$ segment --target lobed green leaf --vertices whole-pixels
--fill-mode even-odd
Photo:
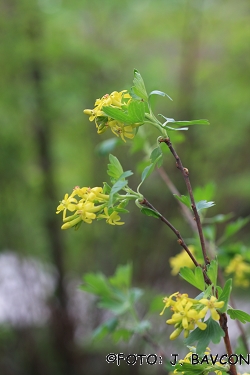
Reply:
[[[202,291],[206,290],[205,289],[205,284],[203,274],[201,267],[196,267],[194,271],[194,273],[190,268],[186,267],[182,267],[180,270],[180,276],[189,283],[197,288]]]
[[[228,315],[229,313],[230,318],[234,320],[236,319],[240,321],[241,323],[245,324],[246,322],[250,322],[250,315],[247,313],[241,310],[231,308],[227,310]]]
[[[183,195],[179,196],[177,194],[173,194],[174,197],[185,205],[190,209],[191,209],[191,205],[190,198],[186,196]]]
[[[196,346],[196,350],[197,354],[203,354],[211,341],[215,344],[218,344],[225,333],[222,329],[219,324],[210,317],[205,323],[207,324],[207,328],[204,330],[199,329],[198,327],[193,331],[191,333],[188,338],[184,341],[186,345],[195,345],[196,341],[197,342]]]

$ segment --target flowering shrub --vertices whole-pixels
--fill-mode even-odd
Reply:
[[[110,178],[110,184],[105,182],[103,187],[75,187],[70,195],[66,194],[57,208],[57,213],[63,212],[63,222],[62,229],[77,228],[83,223],[90,224],[96,219],[105,219],[109,225],[122,225],[120,214],[128,213],[127,206],[132,199],[143,214],[159,219],[173,232],[182,248],[181,253],[169,259],[173,275],[179,274],[187,282],[200,291],[196,298],[190,298],[187,293],[176,292],[163,299],[162,316],[166,309],[170,309],[172,315],[165,323],[175,326],[169,340],[177,339],[183,332],[185,346],[193,349],[185,358],[174,364],[174,373],[191,374],[208,374],[213,371],[219,375],[223,373],[237,375],[236,363],[230,359],[233,355],[227,323],[229,317],[238,320],[239,325],[250,321],[250,315],[229,305],[233,279],[229,279],[220,287],[217,282],[218,272],[233,275],[236,285],[249,286],[250,264],[249,250],[240,243],[232,247],[224,245],[223,249],[219,247],[229,238],[236,233],[248,222],[248,218],[228,223],[222,236],[216,240],[216,223],[226,222],[231,218],[227,215],[219,215],[209,219],[209,225],[201,225],[207,208],[214,206],[214,202],[203,196],[203,191],[193,191],[189,177],[189,170],[183,166],[182,162],[171,142],[168,133],[172,131],[186,131],[190,125],[208,125],[208,120],[179,121],[160,115],[162,122],[154,114],[151,107],[151,96],[156,95],[171,98],[162,91],[154,90],[148,94],[140,73],[135,69],[133,87],[129,90],[115,91],[96,100],[94,108],[84,110],[90,121],[95,122],[97,133],[101,134],[109,129],[124,141],[133,139],[142,126],[152,126],[160,131],[156,146],[150,153],[148,164],[143,171],[136,192],[129,187],[128,177],[132,175],[132,171],[125,171],[117,158],[110,153],[107,173]],[[128,340],[135,332],[155,347],[159,347],[149,334],[150,324],[149,320],[139,318],[135,305],[143,293],[140,289],[131,287],[131,265],[118,267],[114,276],[108,279],[102,274],[85,274],[82,289],[97,296],[99,300],[99,306],[112,311],[113,317],[99,327],[94,333],[94,337],[103,337],[109,333],[116,342],[120,339]],[[146,198],[140,191],[142,184],[155,168],[161,167],[163,156],[162,147],[168,147],[185,182],[188,195],[174,194],[183,214],[195,231],[195,245],[188,245],[179,232]],[[210,342],[217,344],[223,339],[226,353],[229,359],[227,363],[219,361],[211,355],[209,360],[199,360],[208,356],[208,346]],[[198,366],[194,368],[190,360],[192,353],[198,357]],[[248,353],[247,341],[241,328],[242,340]],[[211,195],[211,189],[208,185],[207,196]],[[217,256],[212,255],[216,248]]]

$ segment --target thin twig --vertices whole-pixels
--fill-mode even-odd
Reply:
[[[196,267],[200,267],[202,269],[204,277],[206,284],[211,285],[212,283],[208,276],[207,277],[206,271],[197,261],[189,249],[182,237],[180,233],[164,216],[156,209],[154,207],[146,198],[142,198],[144,199],[140,202],[140,204],[145,206],[156,212],[161,221],[162,221],[174,232],[178,239],[177,241],[183,248],[187,253],[193,262]]]
[[[193,210],[200,239],[201,246],[204,260],[206,266],[210,264],[209,257],[208,259],[206,248],[205,241],[202,229],[202,227],[200,219],[195,202],[191,185],[189,177],[189,173],[188,169],[183,167],[182,163],[178,155],[173,147],[171,142],[169,138],[163,138],[158,141],[162,143],[164,143],[168,146],[176,161],[177,168],[181,171],[185,181],[188,191],[190,197],[192,210]]]
[[[165,170],[161,167],[157,169],[157,170],[160,176],[165,183],[168,187],[171,192],[176,195],[178,196],[182,195],[180,193],[169,177]],[[183,216],[191,227],[194,232],[197,233],[197,225],[196,227],[195,221],[190,211],[187,206],[185,206],[182,202],[178,200],[178,202],[182,211]]]

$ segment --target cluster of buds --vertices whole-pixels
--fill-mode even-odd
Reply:
[[[115,91],[110,94],[106,94],[100,99],[96,99],[94,109],[85,109],[84,112],[85,114],[89,115],[89,120],[91,121],[95,120],[96,125],[98,134],[105,132],[109,127],[113,133],[124,141],[125,141],[125,137],[130,139],[134,138],[134,134],[133,129],[138,125],[134,124],[127,124],[107,116],[103,110],[103,107],[108,107],[117,108],[125,112],[132,98],[126,89],[119,92]]]
[[[82,222],[91,224],[94,219],[106,219],[107,224],[116,225],[121,225],[125,223],[120,221],[120,217],[118,214],[119,209],[119,205],[115,207],[108,208],[109,196],[108,194],[105,194],[102,187],[96,187],[92,188],[86,187],[81,188],[76,186],[70,196],[69,194],[65,194],[64,199],[62,200],[57,208],[57,214],[63,211],[63,221],[64,223],[61,228],[64,229],[68,229],[74,226],[77,230]],[[74,214],[67,216],[67,210]]]
[[[221,301],[218,301],[216,297],[212,296],[211,295],[210,299],[205,298],[198,300],[192,299],[188,297],[188,294],[181,294],[177,292],[168,297],[164,297],[163,301],[165,305],[160,315],[162,315],[166,308],[170,307],[173,312],[172,318],[166,321],[167,324],[174,325],[175,329],[170,336],[170,339],[173,340],[177,338],[184,329],[184,336],[186,339],[189,335],[190,331],[194,330],[195,326],[199,327],[200,330],[205,330],[207,326],[203,321],[209,309],[212,319],[219,320],[219,315],[216,309],[222,308],[225,302]]]

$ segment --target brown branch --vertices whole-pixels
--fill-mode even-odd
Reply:
[[[163,215],[159,213],[159,211],[154,208],[150,202],[148,202],[146,198],[142,198],[144,199],[141,202],[140,200],[140,204],[145,206],[156,212],[161,221],[163,221],[174,233],[177,237],[178,239],[177,241],[183,248],[187,253],[193,262],[196,267],[200,267],[202,269],[204,277],[206,284],[211,285],[212,283],[208,276],[207,277],[206,271],[197,261],[189,249],[182,237],[179,231],[166,219]]]
[[[226,313],[224,313],[220,315],[219,323],[225,334],[224,338],[223,338],[226,349],[229,358],[233,353],[229,336],[228,331],[227,321],[227,317]],[[237,375],[237,372],[235,364],[231,364],[229,360],[230,368],[228,372],[231,375]]]
[[[169,138],[163,138],[158,141],[162,143],[164,143],[168,146],[176,161],[177,168],[181,171],[185,181],[187,187],[191,202],[191,206],[194,213],[196,223],[198,230],[204,261],[206,266],[210,264],[209,257],[208,259],[206,248],[205,241],[202,229],[202,227],[200,219],[195,202],[193,194],[192,188],[189,177],[189,173],[188,169],[183,167],[182,163],[178,155],[173,147],[171,142]]]

